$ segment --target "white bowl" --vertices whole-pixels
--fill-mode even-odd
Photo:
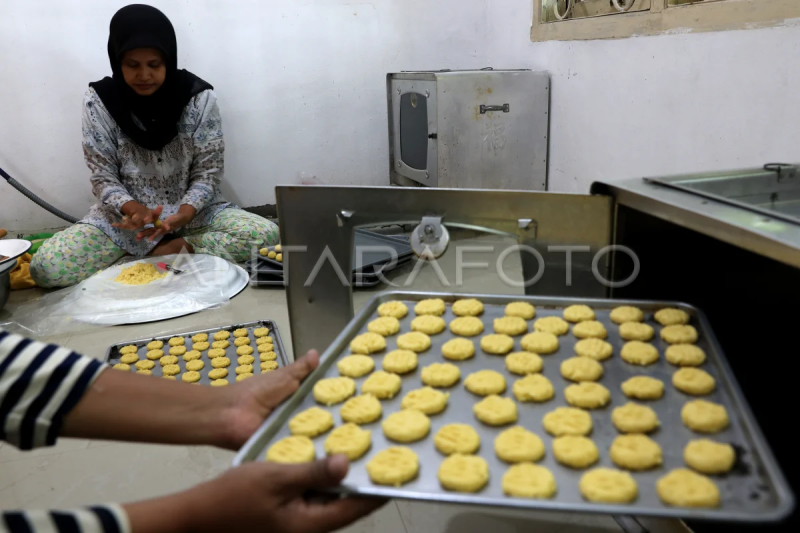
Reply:
[[[27,252],[31,247],[32,243],[29,241],[21,239],[5,239],[0,241],[0,256],[7,256],[7,259],[0,261],[0,274],[16,266],[16,258],[17,258]]]

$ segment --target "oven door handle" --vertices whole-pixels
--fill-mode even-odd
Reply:
[[[480,105],[479,108],[480,114],[484,114],[488,112],[497,111],[501,111],[505,113],[510,113],[510,105],[507,103],[500,105]]]

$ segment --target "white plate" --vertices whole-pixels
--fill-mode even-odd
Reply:
[[[0,273],[2,273],[16,265],[16,259],[28,251],[32,244],[30,241],[19,239],[5,239],[0,241],[0,256],[6,256],[9,258],[0,261]]]

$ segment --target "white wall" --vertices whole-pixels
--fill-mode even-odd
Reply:
[[[388,157],[384,74],[391,71],[447,68],[478,68],[486,66],[486,0],[371,0],[146,0],[168,14],[177,31],[181,65],[213,83],[219,97],[226,139],[226,170],[224,190],[229,199],[247,207],[274,202],[274,185],[284,183],[388,184]],[[2,0],[0,15],[0,167],[57,207],[81,218],[93,201],[80,147],[80,110],[87,83],[110,73],[106,51],[108,24],[116,9],[134,0]],[[0,227],[33,229],[63,224],[9,187],[0,179]]]
[[[800,23],[771,29],[643,37],[619,40],[530,43],[531,0],[490,0],[489,56],[492,67],[525,67],[550,71],[552,75],[549,178],[551,191],[587,192],[592,181],[756,166],[775,161],[800,162]]]

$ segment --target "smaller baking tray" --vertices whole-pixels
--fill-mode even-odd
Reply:
[[[226,355],[231,361],[227,378],[229,383],[235,383],[236,377],[235,371],[237,355],[234,343],[233,331],[242,328],[247,328],[254,354],[253,371],[255,375],[262,373],[259,360],[256,339],[253,333],[254,329],[263,327],[268,328],[273,339],[273,349],[276,353],[279,367],[287,366],[289,362],[288,356],[283,345],[277,325],[272,320],[262,320],[244,323],[160,336],[144,338],[114,344],[107,349],[104,361],[112,365],[120,362],[121,355],[119,351],[123,346],[135,345],[140,360],[146,359],[147,350],[146,346],[150,341],[159,340],[164,341],[164,354],[169,356],[169,349],[168,340],[174,337],[184,337],[187,352],[191,350],[192,343],[191,336],[201,333],[208,333],[210,345],[213,341],[213,334],[222,331],[227,331],[231,333],[229,340],[230,344],[226,351]],[[198,383],[210,384],[208,373],[212,368],[208,355],[208,349],[202,352],[201,360],[206,364],[200,372],[201,378]],[[161,364],[155,359],[155,365],[151,370],[153,376],[163,377]],[[178,364],[181,370],[179,374],[175,376],[178,380],[186,372],[185,363],[182,356],[178,356]],[[130,372],[136,373],[135,367],[131,365]]]

